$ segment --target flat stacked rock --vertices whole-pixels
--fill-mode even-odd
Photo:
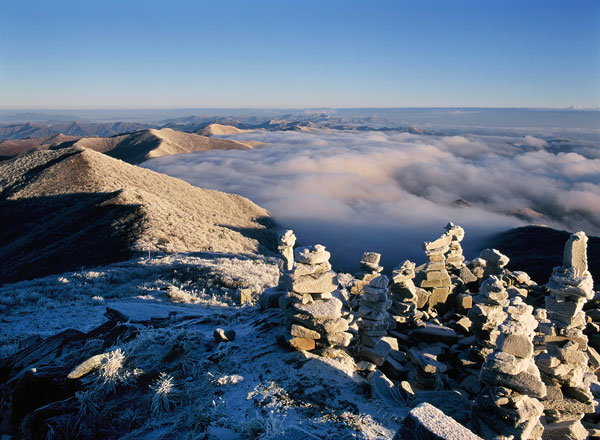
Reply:
[[[474,428],[483,438],[512,438],[525,440],[542,438],[544,429],[540,421],[545,406],[537,399],[546,396],[546,388],[541,378],[533,357],[534,351],[533,340],[538,323],[532,313],[533,307],[524,303],[522,298],[518,297],[505,308],[506,318],[498,328],[498,334],[494,351],[488,355],[480,373],[480,379],[483,384],[482,392],[477,396],[472,415]]]
[[[460,269],[464,264],[463,250],[460,243],[464,239],[465,233],[464,229],[462,227],[455,225],[450,221],[445,228],[447,234],[451,236],[451,241],[449,245],[449,251],[445,255],[446,267],[449,269]]]
[[[360,262],[360,271],[354,275],[355,280],[351,289],[351,294],[362,294],[364,286],[368,285],[372,280],[378,277],[383,270],[383,267],[379,265],[381,254],[373,252],[364,252],[364,253]]]
[[[352,336],[348,331],[348,321],[342,317],[342,301],[333,297],[332,292],[336,290],[338,286],[337,274],[332,270],[329,262],[330,254],[322,244],[294,249],[295,263],[293,269],[285,273],[284,278],[287,293],[280,298],[279,304],[286,316],[289,332],[280,337],[280,341],[293,349],[310,351],[316,348],[346,347],[350,344]]]
[[[392,305],[389,311],[390,315],[395,322],[397,329],[409,327],[415,320],[421,318],[423,313],[417,309],[418,298],[417,289],[413,281],[415,274],[415,263],[407,260],[401,265],[395,268],[392,273],[392,278],[393,282],[389,288],[389,292]]]
[[[545,298],[547,314],[540,326],[543,337],[539,342],[544,350],[536,359],[544,381],[548,388],[548,395],[544,403],[547,422],[548,438],[556,438],[557,433],[570,433],[568,438],[583,439],[587,435],[580,421],[586,413],[593,413],[595,402],[589,387],[589,381],[584,380],[589,371],[588,366],[588,339],[583,332],[586,326],[586,319],[583,305],[594,297],[592,278],[587,266],[587,236],[582,232],[578,232],[570,237],[565,246],[563,266],[555,267],[549,281],[546,285],[549,293]]]
[[[388,310],[391,306],[392,302],[388,294],[389,278],[384,275],[380,275],[363,288],[363,293],[360,299],[360,306],[358,310],[359,315],[358,324],[359,329],[360,345],[358,353],[360,357],[364,358],[378,366],[383,365],[390,350],[397,350],[398,346],[395,338],[387,337],[387,333],[390,326]]]
[[[428,259],[428,262],[424,270],[424,279],[420,282],[420,287],[431,292],[428,302],[429,308],[433,308],[440,303],[445,304],[447,299],[453,288],[452,282],[449,274],[446,268],[446,263],[445,254],[449,252],[453,237],[450,233],[445,233],[433,242],[423,242],[423,248]]]
[[[495,249],[484,249],[479,256],[480,261],[483,263],[483,277],[484,279],[492,275],[499,276],[503,274],[505,270],[505,266],[509,263],[510,259],[499,251]]]
[[[496,341],[500,333],[498,329],[501,324],[506,320],[507,314],[504,308],[509,305],[508,295],[502,282],[497,276],[492,276],[481,284],[479,292],[473,299],[474,304],[472,308],[468,311],[467,315],[471,322],[471,328],[474,333],[478,347],[473,347],[471,351],[471,359],[479,363],[483,362],[494,350],[496,346]]]

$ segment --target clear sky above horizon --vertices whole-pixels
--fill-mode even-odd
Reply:
[[[77,0],[12,2],[0,0],[0,108],[105,108],[296,107],[392,107],[415,106],[535,107],[600,106],[600,1],[513,0],[363,1],[342,0],[266,1],[82,1]]]

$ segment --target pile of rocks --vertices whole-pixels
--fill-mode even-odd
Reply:
[[[467,316],[471,321],[471,328],[475,336],[477,342],[477,346],[472,348],[470,358],[476,362],[481,363],[493,352],[496,345],[496,341],[500,333],[498,329],[508,316],[504,308],[509,305],[508,295],[502,282],[497,276],[491,276],[481,284],[479,292],[473,299],[474,305],[468,312]]]
[[[462,227],[455,225],[450,221],[445,228],[447,234],[450,235],[451,239],[448,252],[445,253],[446,267],[449,269],[459,269],[463,266],[464,262],[463,250],[460,242],[464,239],[465,233],[464,229]]]
[[[545,297],[547,315],[545,320],[541,313],[540,332],[542,336],[539,342],[544,351],[537,356],[537,363],[548,388],[548,396],[544,402],[546,418],[548,423],[546,430],[555,436],[568,435],[574,439],[584,439],[587,434],[580,421],[586,413],[593,413],[595,403],[586,378],[588,371],[588,340],[583,331],[587,325],[583,305],[594,297],[592,278],[587,266],[587,237],[582,231],[572,235],[565,245],[563,266],[555,267],[546,287],[550,293]]]
[[[540,377],[540,373],[533,358],[534,352],[533,340],[538,323],[532,313],[533,307],[524,303],[521,297],[517,297],[504,310],[506,318],[498,328],[496,347],[487,357],[482,367],[480,377],[483,384],[482,392],[477,396],[472,415],[472,420],[476,431],[484,438],[496,438],[541,439],[544,429],[540,421],[545,406],[537,399],[546,396],[546,388]]]
[[[364,286],[368,285],[373,280],[378,277],[383,270],[383,267],[379,265],[381,254],[373,252],[364,252],[360,264],[360,271],[354,274],[354,282],[350,292],[353,294],[362,294]]]
[[[342,317],[342,301],[332,295],[338,286],[337,274],[332,270],[329,262],[330,254],[322,244],[294,249],[295,263],[292,270],[285,273],[283,282],[288,292],[280,298],[279,303],[285,314],[288,331],[279,337],[280,342],[294,349],[311,351],[316,348],[328,348],[338,346],[346,347],[351,343],[352,335],[346,331],[348,327],[348,321]]]
[[[358,322],[360,342],[360,346],[358,352],[359,356],[379,366],[383,365],[386,359],[388,352],[393,349],[397,350],[398,346],[395,338],[387,337],[388,330],[390,326],[390,319],[388,311],[392,304],[388,294],[388,290],[389,280],[387,276],[381,275],[374,279],[366,286],[360,299],[360,306],[358,310],[359,317]]]
[[[395,268],[392,273],[392,278],[393,282],[389,288],[389,292],[392,305],[389,311],[391,318],[395,321],[397,329],[410,326],[416,319],[420,319],[424,314],[417,309],[418,300],[417,289],[413,281],[415,274],[415,263],[407,260],[401,265]]]
[[[425,267],[423,277],[420,284],[421,288],[428,290],[431,294],[428,301],[429,308],[432,308],[439,304],[445,304],[447,299],[453,288],[452,282],[449,274],[446,268],[446,263],[445,254],[449,252],[453,237],[450,233],[445,233],[433,242],[423,242],[423,248],[428,259],[428,263]]]

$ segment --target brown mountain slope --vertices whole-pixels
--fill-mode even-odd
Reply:
[[[0,141],[0,161],[7,160],[32,150],[38,150],[49,149],[59,144],[77,140],[77,137],[62,135],[64,134],[56,134],[47,136],[14,140],[6,140]]]
[[[0,261],[0,283],[34,278],[45,275],[127,259],[137,252],[148,250],[187,252],[196,251],[251,253],[264,251],[273,245],[275,237],[270,228],[272,222],[267,211],[241,196],[194,187],[180,180],[124,163],[94,151],[80,148],[65,148],[54,151],[37,151],[0,165]]]
[[[241,129],[237,127],[230,125],[225,125],[216,123],[212,123],[203,128],[193,132],[204,136],[219,135],[223,135],[236,134],[255,131],[256,130]]]
[[[82,147],[105,153],[110,156],[131,163],[139,163],[152,158],[168,155],[187,153],[195,151],[241,149],[251,149],[252,145],[233,140],[219,139],[213,139],[193,133],[186,133],[167,128],[142,130],[122,135],[105,138],[84,137],[75,141],[59,145],[55,148],[62,148],[66,146],[73,146]]]

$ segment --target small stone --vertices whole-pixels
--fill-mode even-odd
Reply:
[[[463,317],[456,322],[456,326],[461,330],[466,333],[469,333],[472,324],[471,320],[467,317]]]
[[[316,349],[316,344],[315,340],[311,339],[302,338],[294,337],[283,337],[278,337],[278,341],[282,345],[289,347],[295,350],[306,351],[310,351]]]
[[[388,287],[389,283],[389,279],[386,275],[381,275],[376,278],[370,282],[370,286],[373,287],[382,289],[386,289]]]
[[[545,427],[542,438],[544,440],[584,440],[588,437],[588,433],[579,420],[570,420],[562,422],[550,424]]]
[[[497,340],[498,348],[504,352],[508,353],[520,358],[525,359],[530,358],[533,354],[533,344],[528,336],[516,334],[502,334]]]
[[[508,263],[510,261],[508,257],[499,251],[495,249],[485,249],[480,253],[479,257],[487,261],[488,262],[500,267],[505,267]]]
[[[290,328],[290,333],[292,336],[307,339],[312,339],[316,340],[321,338],[321,334],[316,331],[296,324],[292,324]]]
[[[407,440],[411,439],[430,440],[483,440],[467,428],[456,421],[429,403],[424,402],[412,410],[404,419],[398,432],[394,437],[394,440]]]
[[[235,340],[236,334],[235,330],[226,330],[219,328],[218,328],[214,330],[213,335],[214,338],[217,343],[224,342],[230,342],[234,340]]]
[[[461,387],[469,392],[474,395],[477,394],[481,391],[481,383],[476,375],[469,374],[460,384]]]
[[[108,353],[104,353],[97,355],[93,356],[80,364],[75,368],[68,374],[67,378],[72,380],[74,379],[78,379],[94,371],[100,367],[106,358],[110,357]]]
[[[366,371],[371,372],[376,370],[377,369],[377,365],[371,362],[364,360],[362,360],[357,363],[356,364],[356,369],[359,371]]]

